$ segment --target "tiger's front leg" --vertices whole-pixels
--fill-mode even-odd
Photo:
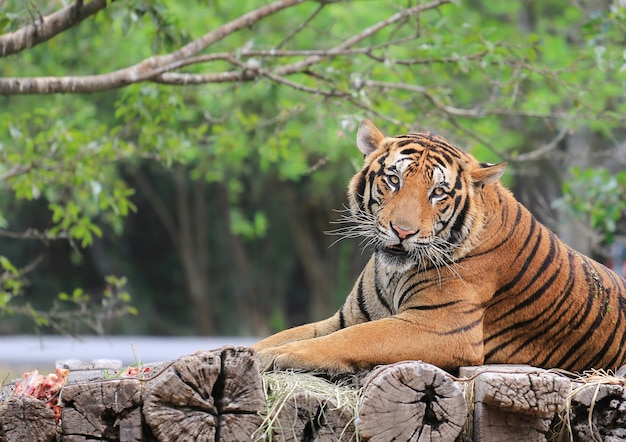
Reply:
[[[275,347],[294,342],[306,340],[330,334],[340,329],[340,323],[339,314],[334,315],[334,316],[324,320],[295,327],[279,332],[259,341],[250,347],[257,352],[270,348]]]
[[[356,325],[339,330],[328,335],[262,349],[257,353],[263,368],[283,369],[290,368],[312,371],[318,370],[333,373],[346,373],[370,369],[377,365],[390,364],[406,360],[421,360],[449,370],[468,365],[481,365],[484,360],[484,350],[482,336],[482,328],[451,334],[437,326],[441,322],[433,321],[434,326],[427,325],[408,311],[395,316]]]
[[[360,310],[358,298],[358,289],[359,283],[357,282],[340,310],[330,318],[316,322],[303,325],[282,331],[263,339],[250,347],[258,353],[261,360],[262,368],[267,368],[267,365],[273,361],[272,353],[267,349],[276,348],[291,343],[297,343],[331,334],[345,327],[352,326],[363,322],[367,319]],[[373,265],[373,259],[371,259],[366,268],[359,279],[359,282],[369,270],[369,274],[375,273],[370,269]],[[369,284],[375,284],[371,280]]]

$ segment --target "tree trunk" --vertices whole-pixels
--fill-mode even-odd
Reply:
[[[70,441],[103,440],[121,440],[129,442],[138,442],[142,440],[141,393],[140,381],[136,379],[115,379],[108,382],[67,385],[63,390],[62,398],[65,405],[63,410],[62,429],[64,436],[64,440]]]
[[[311,232],[320,226],[315,221],[316,214],[320,213],[320,207],[314,205],[309,201],[302,201],[298,199],[298,190],[292,187],[285,190],[286,208],[290,230],[296,246],[298,257],[302,263],[306,277],[306,281],[311,295],[309,320],[319,320],[327,317],[335,311],[332,304],[333,284],[332,277],[333,273],[329,267],[329,253],[327,243],[321,239],[324,231]]]
[[[489,440],[494,441],[503,441],[545,442],[552,439],[555,433],[554,424],[559,420],[558,416],[566,407],[566,399],[570,393],[570,379],[555,373],[524,365],[487,365],[472,367],[461,367],[460,376],[471,380],[473,393],[468,401],[473,416],[472,429],[473,441]]]
[[[195,317],[195,331],[200,335],[212,335],[215,330],[211,308],[211,295],[209,280],[209,252],[207,246],[207,230],[209,226],[209,220],[207,216],[206,197],[205,192],[207,184],[200,180],[192,182],[191,190],[188,190],[187,171],[183,166],[179,166],[175,173],[176,201],[176,212],[179,226],[177,247],[183,267]]]
[[[209,253],[207,245],[209,224],[206,194],[207,184],[201,180],[194,181],[190,190],[187,175],[187,170],[184,166],[180,165],[174,169],[173,181],[175,193],[175,201],[171,202],[164,200],[155,190],[152,184],[139,168],[132,172],[137,186],[149,202],[156,215],[156,219],[161,222],[178,256],[185,278],[185,284],[189,298],[193,307],[195,330],[199,335],[211,335],[215,330],[210,308],[211,304],[209,265]]]
[[[241,236],[233,234],[231,228],[231,207],[227,187],[217,183],[212,186],[212,193],[217,207],[217,211],[223,219],[220,226],[219,237],[223,238],[223,243],[220,248],[229,252],[223,257],[224,267],[228,268],[228,274],[221,273],[229,283],[229,295],[234,299],[234,305],[223,303],[225,312],[221,313],[223,321],[241,324],[241,317],[252,322],[251,330],[244,330],[248,333],[258,328],[254,326],[255,318],[261,323],[263,316],[259,314],[263,311],[259,305],[266,299],[265,294],[255,289],[255,276],[244,240]],[[242,331],[238,329],[230,332],[238,333]]]
[[[565,165],[564,170],[568,171],[573,166],[584,168],[592,167],[592,151],[591,146],[592,142],[589,129],[580,129],[573,132],[567,139],[567,147],[568,155],[565,159]],[[573,220],[563,215],[558,232],[560,238],[566,243],[576,250],[588,256],[592,256],[591,242],[588,233],[579,222]],[[567,172],[564,178],[567,179]]]
[[[626,393],[622,383],[582,385],[571,394],[571,406],[569,410],[569,417],[573,441],[577,442],[590,441],[621,441],[626,440]]]

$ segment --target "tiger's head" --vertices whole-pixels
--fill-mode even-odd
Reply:
[[[367,242],[373,245],[381,263],[394,270],[405,271],[412,267],[424,268],[446,266],[464,256],[475,247],[478,233],[484,222],[486,209],[480,197],[486,186],[494,185],[504,172],[507,163],[493,164],[480,163],[470,155],[441,138],[428,133],[414,133],[393,137],[385,137],[371,121],[364,120],[357,131],[357,146],[365,156],[364,168],[350,180],[348,193],[351,214],[349,218],[358,225],[350,234],[365,236]]]

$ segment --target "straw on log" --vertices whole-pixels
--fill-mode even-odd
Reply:
[[[320,441],[340,441],[345,442],[354,441],[356,437],[354,427],[352,423],[354,417],[348,408],[338,406],[333,400],[311,392],[298,391],[288,397],[278,412],[272,428],[272,440],[279,442]]]
[[[467,406],[462,391],[446,372],[439,368],[429,364],[418,362],[403,362],[396,364],[380,367],[374,370],[365,382],[364,393],[359,412],[357,428],[364,439],[374,441],[388,441],[393,440],[445,442],[454,441],[463,428],[467,417]]]
[[[573,441],[621,441],[626,440],[626,389],[623,383],[625,379],[612,383],[609,379],[591,381],[576,388],[572,394],[569,412],[571,434]]]

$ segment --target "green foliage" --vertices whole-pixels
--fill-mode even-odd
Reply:
[[[148,201],[160,198],[161,211],[171,211],[170,230],[182,223],[177,205],[194,202],[190,188],[205,185],[204,204],[195,214],[211,223],[205,242],[214,261],[200,273],[222,277],[206,285],[218,293],[215,317],[226,317],[233,305],[247,304],[233,294],[240,285],[255,293],[263,278],[282,281],[292,279],[302,258],[285,234],[291,219],[283,201],[294,198],[297,210],[327,207],[341,201],[346,182],[362,160],[352,141],[361,118],[373,118],[387,133],[429,129],[449,137],[485,162],[509,161],[509,181],[514,182],[516,166],[532,148],[550,143],[561,130],[584,127],[607,139],[618,138],[624,126],[626,77],[624,54],[626,11],[616,4],[602,11],[559,0],[536,2],[475,2],[449,4],[402,20],[369,36],[351,49],[370,48],[362,53],[326,57],[300,74],[286,77],[282,83],[263,75],[253,82],[217,83],[198,86],[171,86],[146,82],[105,93],[7,98],[0,110],[0,230],[43,241],[42,248],[55,240],[68,240],[77,262],[89,261],[89,249],[96,241],[116,243],[120,250],[147,229],[135,217],[153,216]],[[131,65],[153,55],[166,54],[267,2],[191,2],[134,0],[116,3],[79,26],[0,64],[0,76],[37,76],[105,73]],[[180,73],[230,73],[258,63],[264,71],[301,59],[294,55],[279,57],[246,56],[245,51],[331,49],[406,7],[402,2],[305,2],[217,41],[201,55],[231,52],[236,63],[223,61],[185,66]],[[592,226],[611,240],[624,213],[624,176],[601,169],[572,171],[572,181],[563,185],[564,198],[558,203],[580,216],[586,212]],[[50,293],[61,291],[57,304],[81,310],[96,299],[63,280],[63,288],[38,294],[40,305],[19,301],[29,296],[25,274],[19,267],[32,260],[33,250],[16,246],[1,259],[0,313],[29,313],[38,327],[50,326],[51,319],[41,313]],[[121,260],[131,274],[143,308],[150,309],[158,297],[166,313],[173,311],[171,290],[184,291],[190,271],[180,263],[180,243],[154,267],[135,267],[151,258]],[[29,3],[7,0],[0,12],[0,32],[10,32],[59,7],[57,2]],[[121,306],[116,312],[135,313],[121,279],[105,281],[100,307]],[[260,275],[245,281],[232,269],[230,235],[242,239],[250,249],[240,268],[258,266]],[[357,246],[330,252],[342,273],[335,282],[345,292]],[[277,244],[271,255],[281,273],[271,278],[264,274],[268,253],[263,240]],[[151,197],[136,190],[139,173],[148,170],[154,191]],[[287,283],[270,287],[283,295],[266,294],[262,306],[287,298]],[[161,231],[141,245],[146,248],[173,240]],[[282,329],[286,322],[283,310],[270,308],[275,326]],[[149,285],[161,275],[168,275],[172,289]],[[72,276],[83,271],[68,263]],[[22,214],[36,211],[35,222]],[[308,219],[311,230],[324,231]]]
[[[24,283],[17,268],[4,256],[0,256],[0,267],[2,270],[0,277],[1,284],[0,289],[0,311],[5,310],[9,308],[9,303],[17,296],[21,293]]]
[[[570,171],[571,178],[564,182],[562,187],[563,197],[553,202],[554,207],[567,210],[574,217],[602,235],[606,244],[612,244],[617,233],[625,234],[623,226],[620,232],[618,224],[626,219],[626,172],[611,173],[607,168],[583,169],[574,166]]]
[[[37,107],[21,113],[5,108],[0,113],[0,141],[0,153],[2,160],[0,167],[0,185],[4,196],[0,200],[0,215],[4,229],[12,229],[15,237],[38,238],[45,240],[64,239],[83,248],[93,245],[94,238],[103,237],[103,227],[107,226],[121,234],[124,217],[137,208],[131,200],[134,192],[119,176],[116,164],[134,154],[132,145],[111,137],[107,125],[99,124],[83,112],[76,118],[67,118],[65,112],[71,112],[74,103],[67,106]],[[2,288],[0,292],[0,314],[30,316],[37,328],[50,327],[62,332],[83,322],[90,330],[101,328],[96,318],[106,312],[130,313],[132,308],[122,290],[111,296],[110,306],[93,305],[93,299],[77,288],[71,296],[61,292],[51,310],[41,310],[24,301],[23,296],[29,283],[25,275],[32,270],[28,264],[25,270],[19,272],[10,257],[2,257]],[[11,194],[18,201],[34,203],[44,200],[50,211],[48,222],[39,223],[38,229],[20,225],[14,214],[15,206],[7,196]]]
[[[88,332],[103,333],[106,322],[122,315],[130,314],[136,315],[138,310],[130,304],[131,298],[125,287],[127,283],[126,279],[110,275],[105,278],[106,286],[100,298],[99,303],[93,302],[97,300],[81,288],[74,289],[71,293],[63,292],[59,293],[50,308],[43,310],[35,309],[31,303],[22,299],[24,294],[23,290],[27,283],[26,274],[30,269],[17,269],[7,258],[2,256],[0,260],[0,266],[2,270],[0,274],[0,316],[9,315],[22,315],[31,319],[37,330],[49,330],[62,333],[79,333]]]
[[[273,334],[286,329],[289,325],[284,316],[281,310],[275,308],[272,312],[268,320],[269,327]]]
[[[84,127],[81,122],[69,122],[62,117],[60,108],[39,109],[16,116],[7,111],[0,114],[0,132],[8,133],[9,137],[0,142],[0,153],[3,159],[0,171],[4,187],[12,190],[18,199],[33,200],[44,198],[49,201],[57,231],[68,232],[72,238],[71,228],[78,222],[87,223],[87,231],[98,234],[85,218],[99,216],[113,224],[135,207],[129,199],[133,192],[117,175],[116,163],[134,154],[134,148],[122,140],[111,138],[106,126],[89,123],[91,127]],[[75,229],[76,239],[83,240],[85,235],[84,229]]]
[[[240,235],[248,240],[265,237],[268,226],[268,222],[266,216],[261,212],[256,212],[251,220],[246,219],[239,209],[233,207],[230,214],[231,223],[230,227],[232,232],[237,235]]]

